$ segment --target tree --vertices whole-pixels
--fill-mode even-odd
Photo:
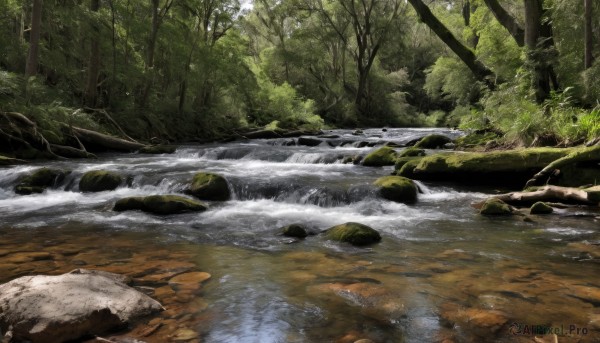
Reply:
[[[100,69],[100,47],[99,28],[94,17],[93,17],[91,32],[90,43],[90,52],[88,66],[88,71],[84,101],[87,106],[91,107],[95,107],[97,98],[97,89],[98,77]],[[99,11],[100,5],[100,0],[91,0],[90,5],[90,9],[93,14]]]
[[[28,78],[37,74],[37,72],[39,61],[39,45],[41,30],[42,10],[43,4],[43,0],[33,0],[31,23],[30,38],[30,45],[26,65],[25,75],[27,79]]]
[[[448,28],[446,28],[424,3],[420,0],[408,0],[419,16],[422,21],[459,57],[467,66],[478,80],[483,82],[489,89],[495,89],[495,74],[480,61],[477,58],[473,51],[467,47],[456,38]]]
[[[593,12],[593,7],[592,0],[584,0],[584,56],[584,68],[587,69],[591,67],[593,63],[594,59],[593,52],[593,28],[592,24]]]

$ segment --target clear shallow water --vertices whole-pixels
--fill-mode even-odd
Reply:
[[[377,147],[356,148],[362,142],[392,141],[401,144],[433,131],[461,134],[444,130],[390,129],[386,132],[366,129],[364,136],[352,136],[349,131],[334,131],[340,138],[327,139],[317,147],[283,146],[289,139],[236,142],[222,145],[182,146],[173,155],[106,155],[95,161],[57,161],[45,165],[72,171],[59,187],[38,195],[18,196],[11,191],[19,177],[38,167],[30,164],[0,170],[0,222],[3,251],[40,251],[72,245],[89,252],[52,258],[52,263],[20,265],[0,253],[0,262],[6,260],[3,281],[32,272],[54,273],[76,266],[110,268],[125,263],[134,271],[139,260],[131,257],[166,250],[160,259],[190,262],[213,276],[197,296],[207,304],[163,318],[194,329],[204,342],[352,342],[363,337],[379,342],[490,341],[531,341],[532,335],[512,335],[509,331],[512,322],[547,326],[572,325],[589,330],[587,335],[561,336],[561,341],[599,341],[600,313],[599,244],[598,222],[591,217],[539,217],[531,224],[518,219],[493,219],[480,217],[470,205],[495,190],[422,183],[418,204],[408,206],[380,199],[370,184],[377,178],[390,173],[392,168],[372,168],[340,163],[344,156],[365,155]],[[110,210],[116,200],[125,196],[181,193],[194,173],[209,170],[227,177],[235,199],[222,203],[211,203],[207,212],[160,217],[139,212],[116,213]],[[277,235],[279,226],[302,222],[316,232],[347,221],[362,222],[382,232],[383,242],[367,248],[356,248],[327,241],[317,234],[299,242]],[[111,192],[79,194],[77,184],[83,172],[104,168],[129,176],[128,185]],[[336,141],[349,141],[341,147]]]

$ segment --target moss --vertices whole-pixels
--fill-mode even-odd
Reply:
[[[204,200],[225,201],[230,199],[230,191],[226,179],[219,175],[212,173],[200,172],[195,175],[189,188],[186,192],[200,199]]]
[[[549,214],[553,212],[553,208],[543,202],[536,202],[531,206],[530,210],[530,214]]]
[[[400,168],[396,170],[396,175],[403,176],[411,179],[415,178],[414,170],[415,170],[417,166],[420,162],[421,158],[410,158],[410,160],[408,160],[404,163],[402,164]]]
[[[194,212],[203,211],[207,209],[206,205],[194,200],[185,197],[174,195],[151,195],[153,196],[141,197],[130,197],[121,199],[116,202],[113,208],[116,211],[139,210],[155,214],[162,215],[176,214],[188,212]]]
[[[422,157],[423,156],[412,156],[410,157],[400,157],[396,159],[395,164],[395,170],[399,170],[406,164],[410,162],[418,162]],[[416,163],[415,164],[416,167]]]
[[[362,246],[372,244],[381,241],[381,236],[377,231],[365,225],[359,223],[350,222],[332,227],[327,230],[326,237],[331,240],[350,243],[351,245]]]
[[[122,182],[123,180],[121,176],[113,172],[102,170],[97,170],[95,171],[91,171],[84,174],[79,183],[79,187],[80,191],[85,192],[96,192],[112,190],[116,189]]]
[[[481,207],[480,214],[485,215],[491,216],[500,215],[509,215],[513,214],[510,206],[501,200],[496,198],[490,198],[485,201]]]
[[[304,238],[308,236],[307,230],[301,225],[297,224],[291,224],[280,229],[283,235],[287,237],[291,237]]]
[[[35,193],[42,193],[46,188],[54,186],[61,181],[68,173],[61,170],[46,168],[41,168],[26,176],[20,179],[19,182],[15,188],[15,193],[25,195]]]
[[[395,150],[389,147],[385,146],[372,152],[365,157],[362,163],[365,166],[370,166],[377,167],[381,166],[394,165],[395,161],[398,156]]]
[[[549,163],[570,153],[573,149],[541,148],[481,153],[477,152],[461,153],[444,153],[427,156],[422,158],[414,169],[406,173],[401,168],[400,175],[413,178],[427,180],[458,181],[473,183],[482,183],[490,185],[503,184],[521,186],[533,175],[545,167]]]
[[[176,151],[176,147],[175,146],[163,145],[156,145],[152,146],[146,146],[142,148],[138,151],[138,153],[145,154],[171,154],[175,152]]]
[[[446,136],[437,134],[432,134],[424,137],[418,142],[416,143],[414,147],[417,148],[430,149],[443,148],[445,144],[453,142],[450,138]]]
[[[398,157],[409,157],[426,156],[426,153],[424,149],[422,149],[414,147],[410,147],[406,149],[402,151],[401,151]]]
[[[378,186],[381,196],[386,199],[397,202],[406,203],[414,203],[417,199],[417,188],[413,181],[407,178],[400,176],[387,176],[377,179],[374,183],[374,185]]]

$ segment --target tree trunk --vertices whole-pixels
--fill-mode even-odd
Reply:
[[[31,21],[30,40],[30,44],[28,56],[26,64],[25,77],[28,78],[37,74],[38,65],[39,61],[39,44],[41,29],[42,10],[43,4],[43,0],[33,0],[32,15]]]
[[[478,60],[472,50],[467,47],[463,44],[435,17],[427,6],[420,0],[407,0],[413,7],[421,19],[444,43],[462,60],[475,76],[479,80],[483,82],[490,89],[495,89],[494,80],[496,75]]]
[[[493,196],[493,198],[499,199],[509,204],[517,206],[530,205],[540,201],[549,202],[561,202],[582,204],[589,205],[597,205],[594,192],[590,195],[587,191],[577,188],[553,186],[545,186],[531,192],[515,192]]]
[[[139,109],[145,109],[146,107],[150,91],[151,90],[154,76],[154,62],[156,41],[158,36],[158,32],[160,24],[159,17],[159,0],[151,0],[152,8],[152,24],[151,31],[148,42],[147,58],[146,63],[145,72],[145,76],[146,80],[144,85],[139,103]]]
[[[518,46],[523,47],[525,39],[525,33],[524,31],[513,17],[499,4],[498,0],[484,0],[485,3],[494,16],[500,23],[504,27],[507,29],[516,42]]]
[[[89,58],[88,69],[87,84],[85,94],[85,104],[90,107],[95,107],[97,99],[97,90],[98,76],[100,69],[100,58],[99,35],[99,28],[97,23],[93,23],[91,33],[90,54]],[[91,0],[90,9],[93,13],[99,11],[100,4],[99,0]]]
[[[550,93],[550,81],[549,62],[544,60],[544,55],[542,51],[545,46],[545,40],[551,37],[542,37],[542,27],[543,7],[542,0],[524,0],[525,10],[525,43],[528,49],[527,54],[528,62],[532,71],[532,86],[534,90],[536,102],[539,104],[543,103],[548,97]]]
[[[585,70],[591,67],[594,61],[593,52],[593,29],[592,25],[593,11],[593,7],[592,0],[584,0],[584,6],[585,10],[584,21],[585,21],[584,30],[585,31],[584,36],[585,43],[584,64]]]

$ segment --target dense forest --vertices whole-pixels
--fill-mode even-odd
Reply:
[[[30,1],[0,0],[0,108],[4,113],[21,113],[33,121],[51,144],[65,144],[64,127],[79,127],[127,135],[144,140],[155,139],[177,141],[215,137],[238,130],[259,127],[317,129],[325,127],[424,126],[447,126],[501,133],[507,146],[573,145],[598,136],[600,129],[600,63],[594,59],[600,55],[600,2],[589,0],[483,0],[439,1],[405,0],[260,0],[242,3],[236,0],[34,0]]]

